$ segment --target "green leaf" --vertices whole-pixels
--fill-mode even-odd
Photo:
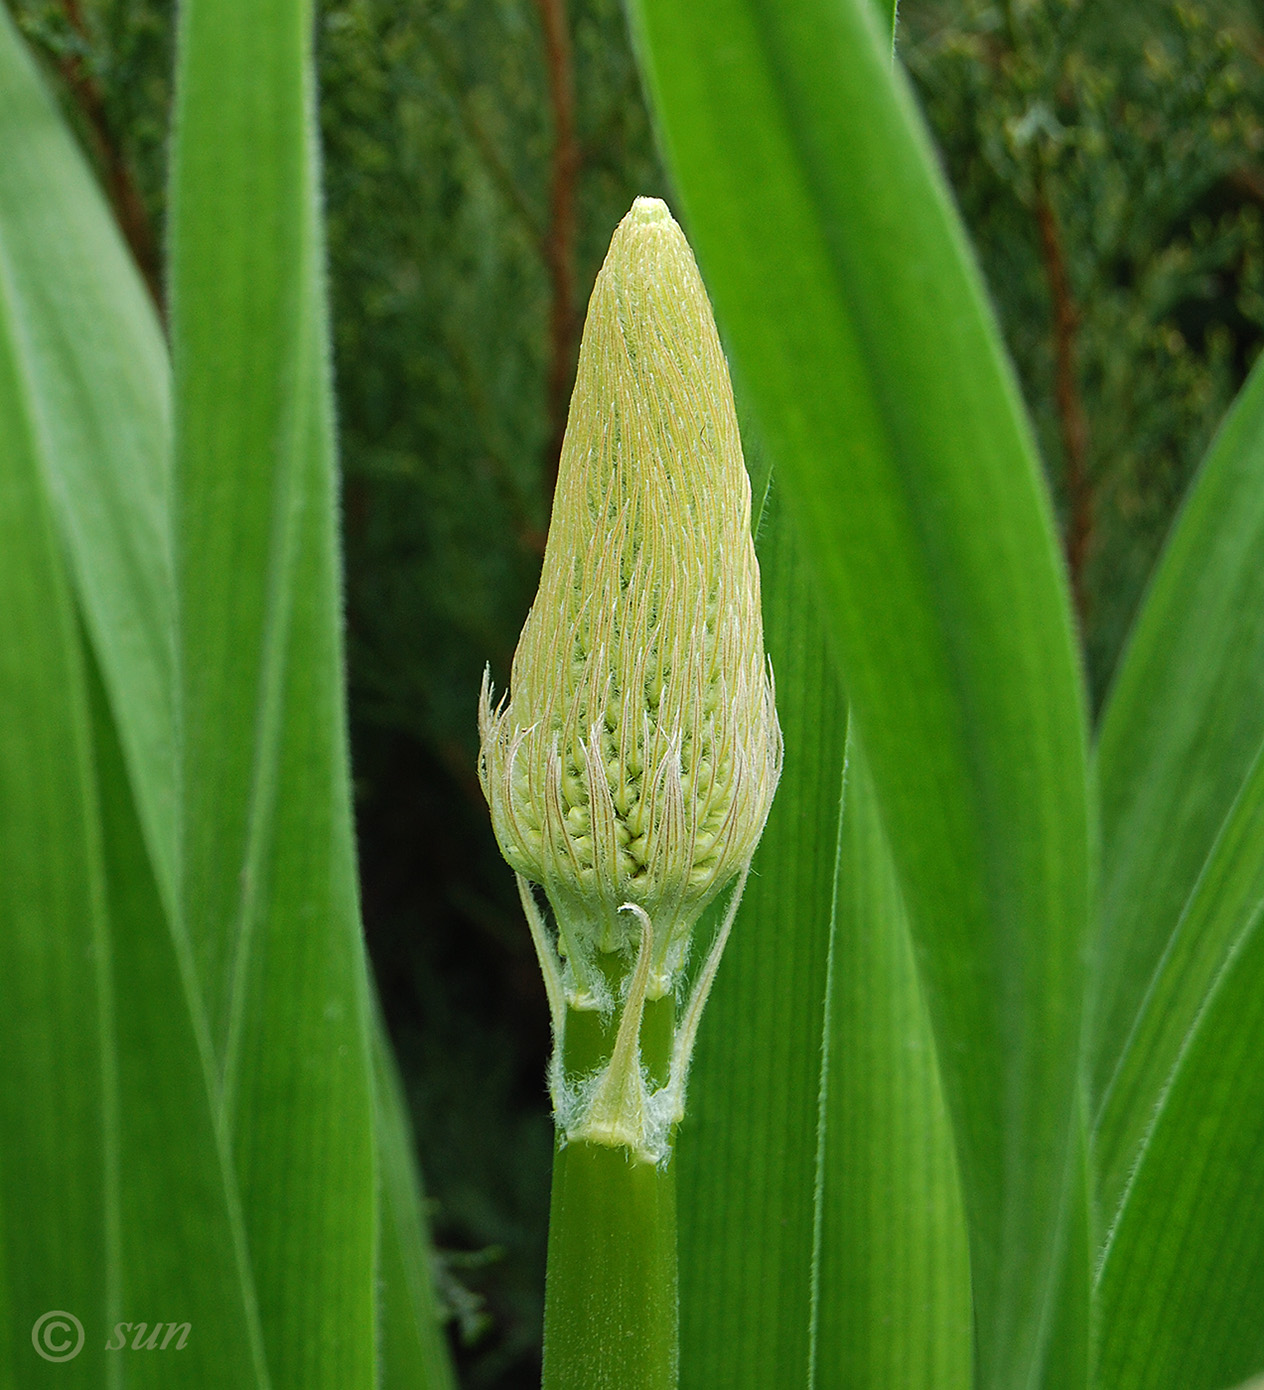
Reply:
[[[174,903],[176,834],[175,795],[173,620],[169,510],[170,414],[168,361],[156,316],[95,182],[63,121],[42,88],[6,14],[0,22],[6,155],[0,163],[1,254],[11,299],[12,331],[31,385],[30,406],[47,491],[92,645],[98,656],[137,795],[142,824],[168,911]]]
[[[1125,1390],[1178,1385],[1194,1390],[1216,1390],[1264,1367],[1264,1330],[1258,1312],[1264,1300],[1264,1167],[1258,1159],[1264,1143],[1264,1070],[1259,1063],[1259,1039],[1264,1028],[1264,939],[1257,900],[1251,923],[1225,961],[1182,1047],[1181,1057],[1160,1100],[1127,1191],[1123,1210],[1109,1234],[1098,1289],[1101,1318],[1100,1383]],[[1258,862],[1262,846],[1257,813],[1252,857]]]
[[[1061,1278],[1049,1316],[1043,1385],[1053,1390],[1091,1384],[1095,1353],[1093,1311],[1085,1318],[1084,1289],[1091,1285],[1092,1261],[1092,1192],[1086,1100],[1081,1094],[1075,1129],[1072,1179],[1067,1202],[1066,1245]]]
[[[1264,1187],[1256,1157],[1264,1140],[1264,1085],[1256,1045],[1264,1013],[1264,753],[1261,749],[1166,950],[1106,1095],[1097,1135],[1103,1232],[1099,1283],[1102,1318],[1101,1366],[1104,1383],[1126,1387],[1182,1385],[1209,1390],[1264,1366],[1264,1342],[1255,1313],[1264,1297]]]
[[[837,881],[827,1073],[822,1110],[821,1236],[815,1384],[824,1387],[866,1386],[869,1390],[898,1390],[921,1385],[968,1390],[972,1383],[972,1315],[966,1230],[950,1126],[940,1084],[934,1042],[916,971],[906,914],[862,750],[855,735],[850,738]]]
[[[846,707],[822,643],[808,575],[795,552],[784,512],[771,498],[758,531],[766,642],[776,672],[778,709],[786,747],[782,778],[702,1023],[690,1077],[687,1116],[677,1143],[681,1309],[681,1384],[685,1387],[758,1387],[807,1379],[811,1333],[814,1202],[818,1156],[818,1105],[831,907],[846,729]]]
[[[1107,1248],[1156,1119],[1156,1105],[1161,1106],[1221,979],[1257,925],[1264,902],[1264,749],[1260,750],[1174,930],[1146,994],[1123,1053],[1105,1091],[1095,1137],[1099,1208]]]
[[[72,602],[41,480],[30,397],[16,350],[13,300],[6,275],[0,277],[0,669],[0,931],[0,1033],[5,1061],[0,1094],[0,1228],[4,1235],[0,1287],[5,1306],[0,1329],[0,1378],[6,1384],[90,1386],[101,1384],[101,1360],[90,1356],[55,1365],[36,1357],[31,1332],[42,1315],[64,1309],[100,1337],[118,1306],[117,1150],[112,1141],[119,1103],[107,1057],[109,1027],[105,889],[99,835],[96,829],[91,744],[80,646]],[[0,78],[19,72],[10,20],[0,12]],[[17,89],[0,79],[0,129],[12,146]],[[44,1344],[56,1350],[73,1345],[74,1329],[63,1326]]]
[[[816,596],[774,487],[758,530],[767,641],[775,672],[787,754],[781,785],[707,1012],[691,1077],[688,1119],[678,1144],[681,1194],[682,1386],[765,1386],[773,1380],[823,1386],[969,1386],[971,1379],[971,1307],[964,1219],[929,1023],[918,985],[903,909],[866,771],[853,751],[843,797],[846,705],[827,653]],[[838,841],[842,813],[839,860],[822,848]]]
[[[0,1221],[11,1266],[0,1271],[6,1384],[116,1384],[125,1367],[105,1345],[125,1322],[129,1346],[140,1323],[187,1332],[179,1363],[182,1385],[265,1384],[241,1227],[216,1121],[209,1051],[188,950],[168,921],[173,870],[169,583],[164,509],[167,377],[157,326],[102,200],[9,22],[0,12],[0,143],[13,154],[0,169],[0,588],[4,596],[0,643],[0,880],[5,1072],[0,1090],[6,1151],[0,1159]],[[72,1363],[39,1360],[29,1335],[37,1316],[57,1308],[79,1317],[87,1341]],[[170,1384],[170,1352],[127,1365],[128,1385]]]
[[[1128,643],[1104,712],[1097,757],[1102,826],[1100,979],[1093,1036],[1093,1091],[1097,1106],[1123,1054],[1148,989],[1264,736],[1264,568],[1258,561],[1264,547],[1264,369],[1258,365],[1214,441],[1176,523]]]
[[[454,1389],[455,1383],[438,1313],[426,1218],[407,1111],[394,1057],[379,1013],[374,1021],[373,1048],[381,1202],[381,1383],[383,1390]]]
[[[89,683],[109,914],[108,972],[111,1034],[105,1046],[116,1098],[112,1140],[117,1208],[119,1271],[108,1340],[95,1326],[90,1351],[101,1351],[121,1321],[129,1323],[129,1355],[142,1322],[148,1324],[141,1348],[162,1322],[162,1337],[185,1341],[179,1353],[179,1384],[183,1387],[268,1386],[238,1199],[226,1146],[218,1127],[210,1049],[188,945],[169,931],[100,676],[89,658]],[[127,1365],[126,1384],[159,1388],[172,1384],[171,1349],[161,1356],[159,1347]]]
[[[898,27],[899,0],[874,0],[880,30],[885,37],[889,36],[892,55],[894,56],[896,36]]]
[[[1097,754],[1103,816],[1102,984],[1094,1032],[1095,1154],[1100,1175],[1098,1275],[1102,1376],[1123,1387],[1182,1383],[1211,1390],[1264,1366],[1256,1311],[1264,1291],[1264,1220],[1253,1178],[1261,1136],[1258,1057],[1240,1042],[1257,1028],[1264,967],[1259,928],[1264,856],[1264,581],[1258,560],[1264,537],[1264,371],[1257,367],[1212,444],[1163,554],[1110,695]]]
[[[1068,597],[1028,427],[972,261],[906,88],[892,68],[867,0],[779,5],[770,0],[711,0],[691,6],[643,0],[634,9],[644,66],[696,249],[803,546],[864,746],[908,909],[958,1148],[970,1235],[978,1379],[984,1390],[1037,1382],[1047,1325],[1066,1290],[1060,1267],[1072,1180],[1089,877],[1084,697],[1071,634]],[[1065,1316],[1086,1317],[1087,1282],[1082,1278]]]
[[[334,464],[310,55],[311,9],[299,0],[193,0],[181,9],[172,180],[171,314],[176,397],[176,535],[183,747],[184,909],[208,1008],[273,1387],[360,1389],[376,1385],[375,1251],[376,1215],[368,993],[358,914],[346,750]]]

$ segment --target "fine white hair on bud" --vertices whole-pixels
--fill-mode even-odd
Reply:
[[[539,922],[532,924],[553,1003],[559,1053],[565,1007],[610,1010],[617,1003],[601,961],[617,951],[629,962],[625,996],[641,976],[643,999],[672,991],[687,959],[690,932],[708,903],[748,865],[764,826],[780,772],[782,745],[763,640],[758,568],[751,532],[751,502],[728,371],[704,286],[685,237],[661,200],[639,197],[616,231],[589,302],[539,588],[515,653],[509,694],[496,706],[486,678],[480,705],[480,778],[502,853],[520,876],[543,889],[556,917],[560,962]],[[560,1062],[554,1061],[554,1097],[560,1113],[578,1103],[559,1094]],[[626,996],[624,1014],[642,1004]]]

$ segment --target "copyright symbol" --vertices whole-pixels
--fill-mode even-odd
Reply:
[[[81,1350],[84,1344],[84,1329],[77,1317],[70,1313],[58,1310],[45,1313],[34,1324],[31,1335],[33,1345],[37,1353],[46,1360],[52,1362],[63,1362],[74,1358]]]

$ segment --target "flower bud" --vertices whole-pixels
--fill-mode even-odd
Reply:
[[[616,231],[589,303],[539,588],[515,653],[509,695],[494,709],[488,681],[480,704],[480,777],[500,847],[517,874],[542,888],[556,916],[566,1002],[572,1009],[614,1007],[597,953],[642,954],[643,922],[649,922],[648,999],[668,992],[686,961],[690,931],[707,905],[749,862],[763,829],[781,768],[781,738],[763,645],[758,568],[750,528],[750,497],[729,376],[705,290],[687,242],[662,201],[639,197]]]

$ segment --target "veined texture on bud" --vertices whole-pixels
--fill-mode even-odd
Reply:
[[[762,832],[780,772],[781,738],[763,641],[758,569],[750,528],[750,496],[727,367],[704,286],[685,237],[661,200],[639,198],[617,229],[590,298],[538,592],[515,652],[509,693],[496,707],[486,681],[480,708],[480,777],[502,852],[519,875],[543,888],[556,916],[570,1007],[613,1007],[598,952],[639,956],[646,919],[652,934],[647,998],[667,993],[686,958],[690,930],[714,896],[748,864]]]

